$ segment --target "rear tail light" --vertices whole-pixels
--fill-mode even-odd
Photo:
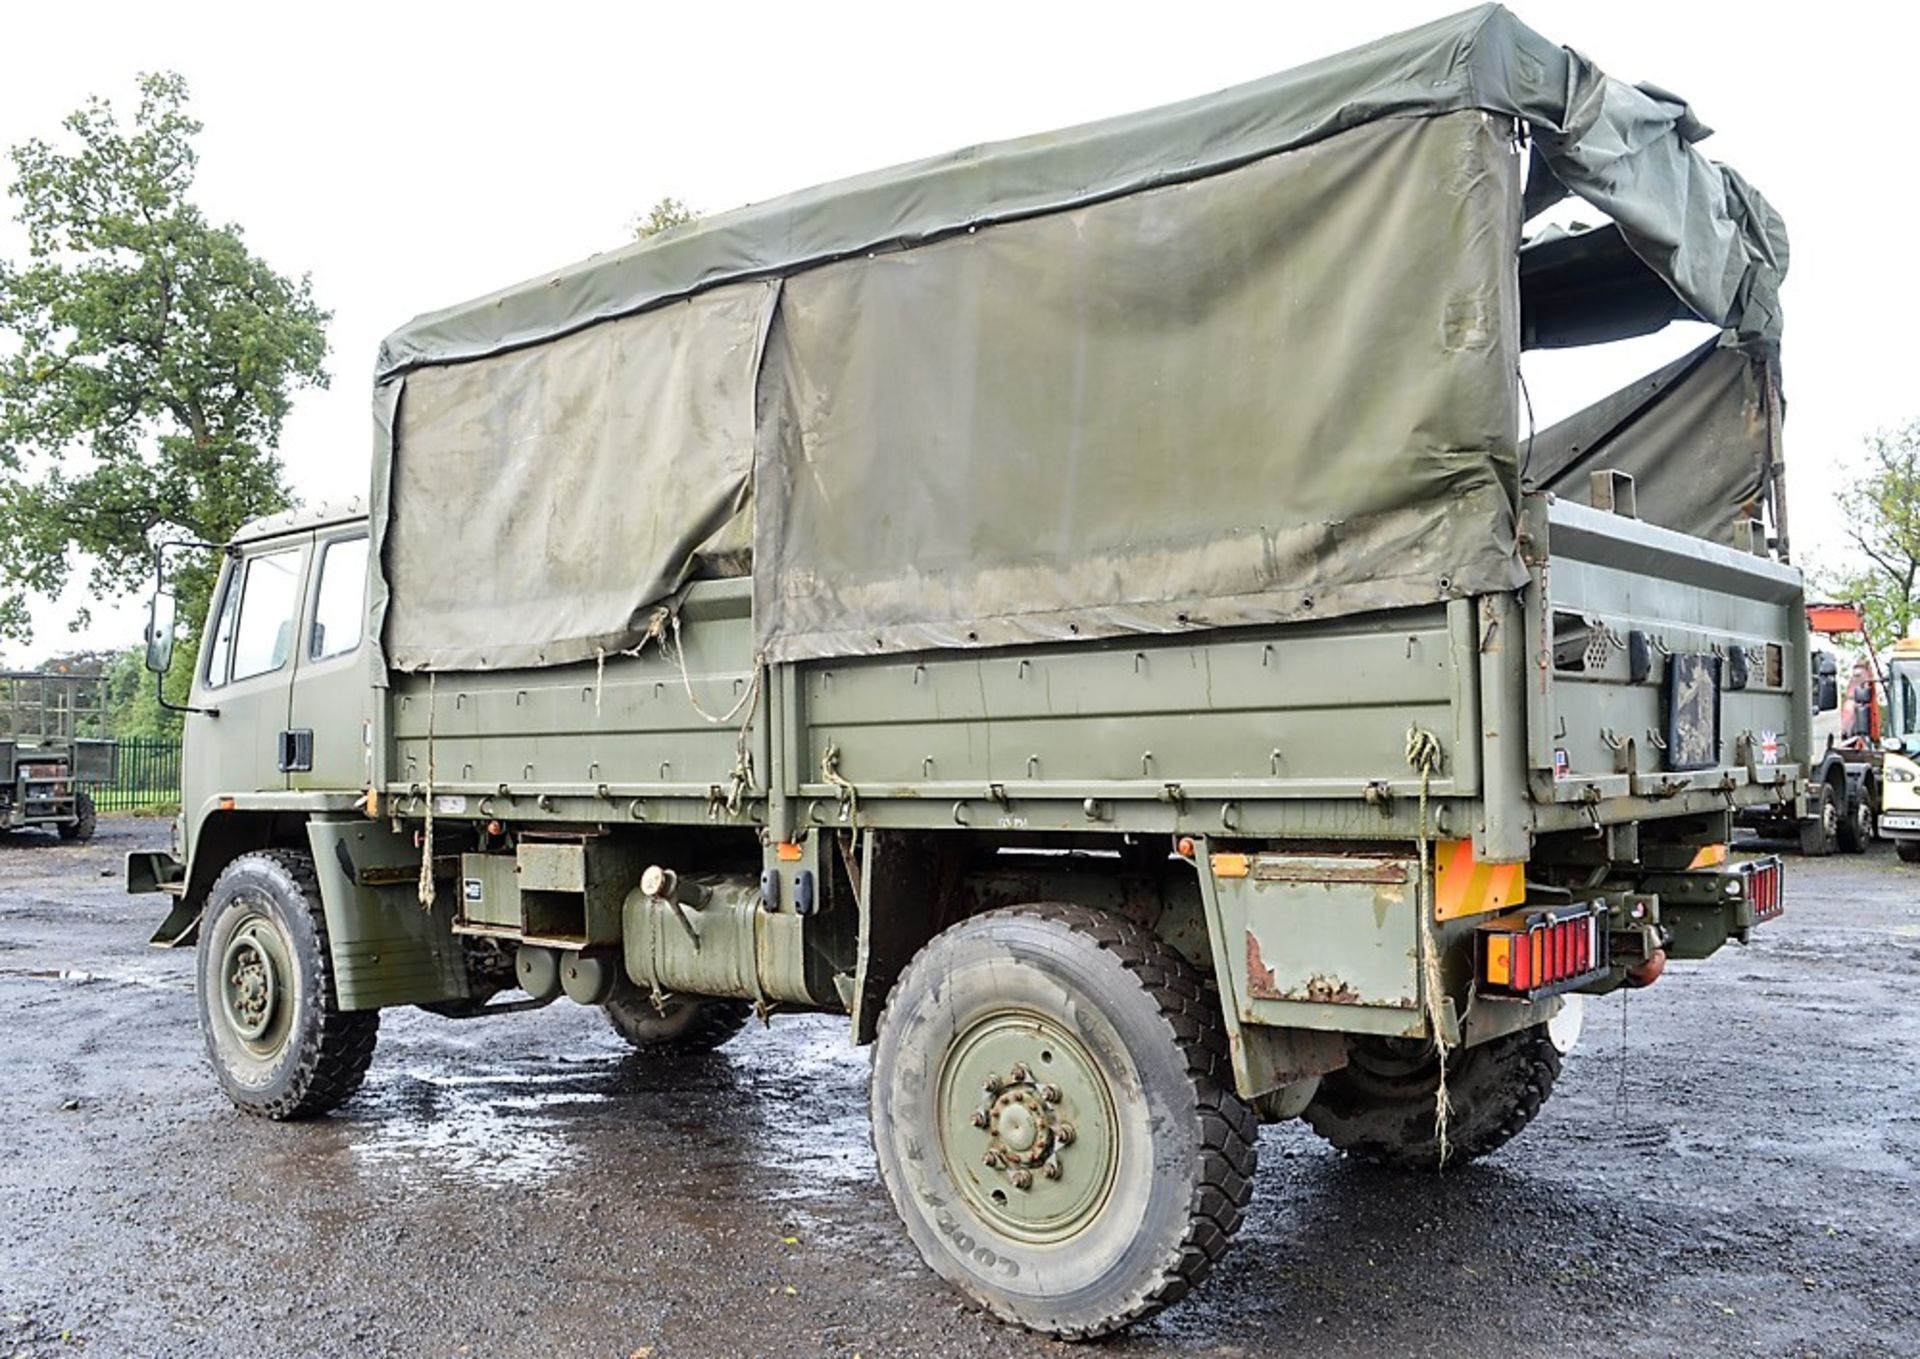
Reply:
[[[1741,865],[1745,894],[1755,923],[1776,919],[1784,912],[1784,874],[1782,861],[1775,856]]]
[[[1477,931],[1478,971],[1484,991],[1513,996],[1538,996],[1573,988],[1609,971],[1608,936],[1602,915],[1592,907],[1570,907],[1502,917],[1482,924]]]

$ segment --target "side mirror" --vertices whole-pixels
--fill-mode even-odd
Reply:
[[[1831,674],[1819,674],[1814,677],[1814,712],[1823,713],[1835,711],[1839,706],[1839,689],[1837,678]]]
[[[1897,736],[1884,738],[1881,744],[1883,750],[1895,753],[1901,753],[1904,749],[1904,742],[1902,738]]]
[[[159,590],[152,597],[146,640],[145,668],[157,675],[163,675],[170,668],[175,642],[176,600],[170,592]]]

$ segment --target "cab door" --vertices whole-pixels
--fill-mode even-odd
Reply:
[[[191,827],[223,796],[285,790],[288,779],[280,761],[281,737],[287,727],[298,627],[313,536],[309,531],[248,543],[230,558],[223,573],[195,677],[192,706],[201,710],[186,717],[183,807]]]
[[[288,781],[292,789],[341,791],[365,788],[371,779],[370,707],[372,696],[364,649],[369,540],[363,523],[321,529],[315,534],[305,608],[302,615],[286,737]]]

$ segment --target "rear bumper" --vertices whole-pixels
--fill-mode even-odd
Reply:
[[[1748,943],[1754,927],[1777,918],[1784,912],[1784,864],[1780,856],[1770,855],[1715,870],[1653,875],[1642,883],[1643,890],[1658,895],[1658,926],[1666,937],[1665,952],[1674,959],[1705,959],[1730,941]]]

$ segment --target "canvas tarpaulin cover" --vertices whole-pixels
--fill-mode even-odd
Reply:
[[[400,455],[393,462],[385,562],[394,589],[387,624],[409,665],[431,669],[511,668],[582,659],[633,645],[636,608],[670,595],[705,563],[715,574],[738,572],[749,548],[755,369],[776,286],[765,281],[716,291],[532,346],[462,364],[426,367],[411,375],[398,413]]]
[[[1770,358],[1744,352],[1716,338],[1538,434],[1526,459],[1525,486],[1585,501],[1591,472],[1606,469],[1633,475],[1638,518],[1725,545],[1732,542],[1737,522],[1760,518],[1772,465],[1773,435],[1767,386],[1774,381]]]
[[[491,668],[581,660],[640,641],[658,604],[703,570],[736,570],[750,522],[760,643],[772,658],[1151,631],[1417,603],[1515,584],[1517,283],[1523,131],[1538,155],[1529,195],[1570,190],[1607,210],[1635,255],[1696,315],[1756,352],[1777,344],[1785,236],[1764,200],[1693,146],[1705,131],[1677,98],[1617,81],[1487,6],[1289,73],[1175,106],[894,168],[716,217],[411,323],[385,342],[377,374],[373,608],[386,663],[401,669]]]

